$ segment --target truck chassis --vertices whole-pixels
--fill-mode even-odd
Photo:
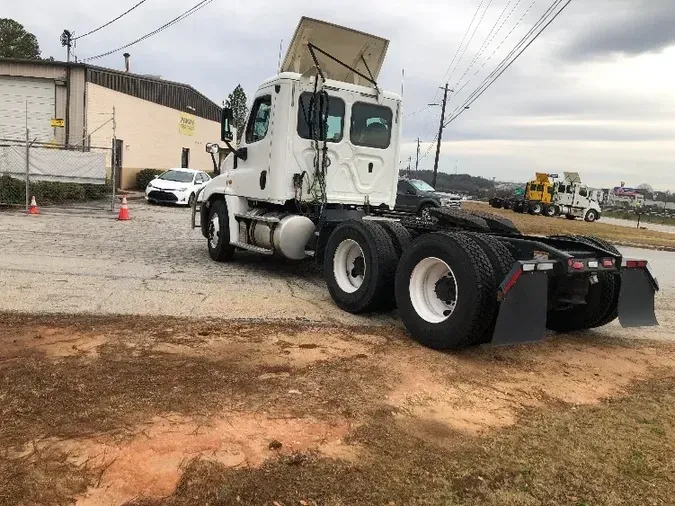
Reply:
[[[489,343],[495,345],[524,343],[544,339],[547,329],[560,332],[572,332],[603,326],[618,318],[623,327],[657,325],[654,309],[654,296],[659,287],[645,261],[624,259],[617,249],[601,239],[581,236],[529,236],[520,233],[510,220],[488,213],[442,208],[434,209],[432,219],[394,218],[368,207],[334,205],[308,214],[315,228],[301,252],[322,266],[330,295],[338,307],[351,313],[372,313],[396,308],[411,337],[422,344],[437,349],[457,349],[472,345]],[[262,213],[260,202],[249,202],[255,212],[237,215],[239,240],[232,244],[226,197],[214,194],[211,199],[193,206],[193,226],[198,227],[208,241],[210,257],[218,261],[231,261],[237,249],[289,257],[277,233],[285,216],[293,216],[293,210],[272,206]],[[262,222],[267,240],[260,241]]]

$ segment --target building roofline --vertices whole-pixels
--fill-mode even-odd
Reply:
[[[136,79],[173,85],[182,87],[190,90],[217,107],[222,107],[210,99],[190,85],[183,83],[141,74],[114,69],[107,67],[99,66],[78,62],[67,62],[56,60],[32,59],[14,58],[0,57],[0,63],[10,63],[36,65],[55,66],[88,69],[112,73],[135,78]]]

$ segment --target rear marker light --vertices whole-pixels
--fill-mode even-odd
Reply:
[[[518,269],[506,283],[502,292],[503,295],[506,295],[515,284],[519,278],[522,274],[522,269]]]
[[[606,268],[610,268],[614,267],[614,260],[610,258],[607,258],[602,260],[602,266]]]
[[[599,265],[598,261],[593,260],[588,262],[588,267],[591,268],[598,268],[599,266]]]
[[[530,272],[535,270],[535,264],[523,264],[522,266],[522,270],[525,272]]]
[[[637,267],[644,268],[647,266],[647,261],[637,261]]]
[[[638,263],[639,262],[632,260],[630,260],[626,262],[626,267],[629,268],[636,268]]]
[[[577,270],[581,270],[585,267],[582,261],[577,261],[570,259],[569,258],[568,263],[568,264],[572,269]]]
[[[551,270],[554,268],[554,264],[552,263],[540,263],[537,265],[537,269],[540,271],[546,271]]]

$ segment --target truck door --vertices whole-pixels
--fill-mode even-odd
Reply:
[[[261,90],[253,103],[238,152],[240,156],[236,159],[236,170],[233,176],[237,178],[237,188],[240,194],[255,198],[266,198],[270,192],[267,182],[270,165],[270,153],[273,134],[274,98],[276,94],[270,90]]]

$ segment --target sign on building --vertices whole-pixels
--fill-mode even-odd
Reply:
[[[62,128],[65,126],[65,122],[64,119],[60,118],[52,118],[51,121],[51,127],[56,128]]]
[[[179,127],[179,131],[182,135],[193,136],[195,131],[195,121],[194,116],[185,113],[181,113]]]

